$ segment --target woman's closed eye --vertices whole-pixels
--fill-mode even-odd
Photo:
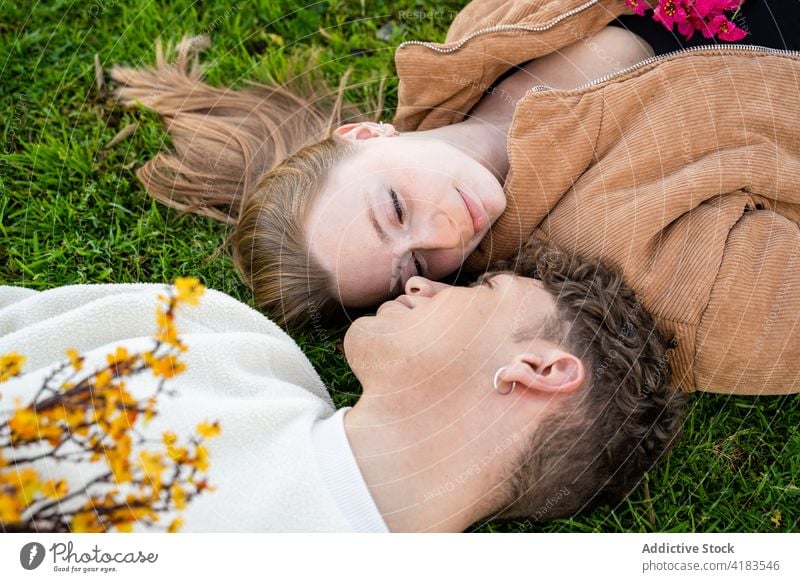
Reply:
[[[400,202],[396,192],[390,188],[389,192],[398,220],[401,225],[404,224],[405,214],[405,210]]]
[[[416,275],[420,276],[427,277],[427,269],[424,260],[418,255],[414,252],[412,252],[411,257],[415,267],[416,271]]]
[[[427,267],[423,258],[415,252],[412,251],[409,256],[410,257],[405,270],[409,273],[406,280],[412,276],[427,276]],[[399,224],[404,225],[407,219],[407,212],[396,191],[392,188],[389,188],[389,195],[395,211]],[[401,285],[405,286],[405,280],[403,280]]]
[[[423,258],[414,252],[410,252],[405,255],[406,259],[393,259],[393,271],[390,284],[390,294],[395,294],[402,291],[407,281],[414,276],[419,276],[428,277],[428,272],[426,264]]]

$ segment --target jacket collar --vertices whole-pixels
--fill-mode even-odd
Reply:
[[[399,81],[398,106],[393,122],[401,131],[424,130],[460,122],[498,78],[511,68],[569,45],[599,31],[618,15],[634,13],[623,0],[473,0],[454,19],[444,43],[412,41],[402,43],[396,51],[395,62]]]

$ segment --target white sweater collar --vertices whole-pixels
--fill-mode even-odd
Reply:
[[[351,450],[344,426],[344,417],[350,407],[341,408],[330,417],[316,421],[312,429],[312,441],[323,478],[334,501],[355,532],[388,533],[389,531],[374,501],[371,496]]]

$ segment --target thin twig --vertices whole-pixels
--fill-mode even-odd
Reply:
[[[649,488],[649,475],[645,474],[643,485],[643,492],[647,509],[647,513],[648,519],[654,530],[657,524],[656,515],[654,510]]]
[[[104,73],[102,67],[100,63],[99,55],[95,52],[94,59],[95,79],[99,95],[104,99],[107,95],[107,90],[104,79]]]

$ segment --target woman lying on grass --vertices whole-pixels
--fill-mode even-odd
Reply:
[[[792,331],[800,322],[800,145],[795,136],[800,115],[786,83],[800,75],[800,54],[765,36],[750,38],[776,48],[742,44],[686,50],[654,58],[651,45],[611,20],[632,11],[623,1],[517,2],[475,0],[456,17],[444,45],[413,43],[398,47],[399,103],[393,125],[342,117],[342,85],[330,113],[312,96],[301,97],[283,88],[256,86],[234,91],[204,84],[192,56],[205,40],[191,38],[180,45],[175,66],[160,51],[156,69],[114,68],[121,103],[141,103],[163,114],[176,150],[159,154],[138,172],[148,191],[164,203],[233,223],[232,254],[259,304],[283,324],[305,324],[312,316],[333,314],[340,307],[368,307],[399,293],[415,274],[438,280],[460,269],[482,272],[492,260],[510,257],[531,235],[542,235],[575,253],[598,257],[619,268],[673,346],[669,354],[675,381],[684,389],[759,395],[795,392],[800,346]]]

